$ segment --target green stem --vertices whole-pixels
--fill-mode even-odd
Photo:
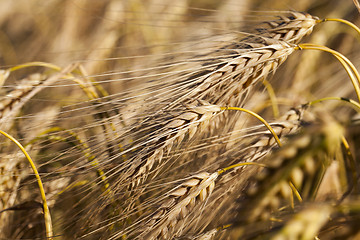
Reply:
[[[219,175],[227,171],[237,167],[249,165],[255,165],[263,167],[266,167],[266,165],[264,164],[253,162],[246,162],[244,163],[240,163],[236,164],[223,168],[219,170],[218,169],[218,173]]]
[[[339,97],[327,97],[319,99],[318,99],[310,102],[309,105],[313,105],[324,101],[330,100],[334,100],[347,102],[349,103],[354,107],[356,111],[360,112],[360,104],[351,99]]]
[[[259,120],[264,124],[274,137],[279,147],[283,146],[282,145],[279,138],[273,129],[270,125],[270,124],[265,121],[262,117],[254,112],[251,111],[243,108],[237,107],[221,107],[221,110],[233,110],[245,112],[253,116]]]
[[[355,30],[360,36],[360,29],[354,24],[348,21],[343,19],[332,18],[328,18],[326,19],[318,20],[319,23],[331,21],[343,23],[349,26]]]
[[[279,116],[279,110],[277,98],[274,90],[270,83],[266,80],[264,80],[263,83],[266,88],[268,92],[272,107],[274,116],[276,118],[280,117]]]
[[[42,181],[35,165],[30,156],[22,145],[14,138],[8,134],[0,130],[0,133],[9,139],[17,145],[23,153],[27,159],[31,166],[36,177],[42,200],[43,204],[44,218],[45,222],[46,234],[47,239],[52,240],[53,233],[52,228],[52,224],[50,212],[47,204],[46,197]]]
[[[359,88],[360,80],[360,75],[355,67],[350,60],[340,53],[324,46],[314,44],[310,44],[304,43],[306,44],[300,44],[294,49],[299,50],[305,49],[312,50],[318,50],[330,53],[337,58],[342,65],[344,67],[350,78],[354,87],[356,94],[360,103],[360,86]],[[354,76],[355,73],[355,78]]]

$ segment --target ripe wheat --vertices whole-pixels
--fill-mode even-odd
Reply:
[[[293,184],[295,188],[300,194],[302,200],[314,199],[324,173],[329,165],[329,159],[340,145],[340,140],[343,133],[343,128],[332,120],[326,119],[326,123],[321,126],[311,126],[303,129],[301,133],[295,136],[284,146],[276,151],[263,162],[267,167],[258,174],[254,181],[249,181],[245,196],[242,196],[243,199],[239,201],[240,207],[239,212],[234,224],[239,228],[245,227],[248,224],[260,221],[268,221],[275,210],[278,211],[283,205],[283,200],[290,200],[294,190],[289,185]],[[234,236],[239,233],[234,232]]]
[[[285,42],[260,37],[255,40],[261,39],[262,43],[257,43],[258,48],[242,49],[231,49],[232,52],[236,52],[228,62],[217,59],[217,63],[215,69],[206,71],[201,73],[201,78],[198,73],[191,80],[196,83],[195,87],[186,94],[186,98],[180,99],[190,105],[199,100],[203,100],[212,104],[220,106],[239,105],[243,101],[250,90],[253,84],[267,76],[270,72],[274,72],[281,63],[294,51],[293,47]],[[174,120],[170,120],[170,123],[158,124],[164,118],[163,114],[159,114],[144,122],[144,126],[150,125],[148,121],[157,123],[153,128],[162,130],[157,138],[164,143],[157,143],[149,147],[151,149],[160,148],[147,156],[148,160],[136,160],[141,161],[138,165],[135,161],[135,166],[142,165],[146,167],[137,168],[131,177],[137,177],[151,170],[155,160],[160,161],[163,154],[162,148],[170,146],[171,142],[178,141],[180,143],[187,131],[180,126],[183,124],[189,125],[190,132],[190,136],[192,135],[191,124],[186,122],[191,119],[182,119],[176,115],[194,118],[197,118],[189,113],[179,111],[175,116]],[[171,137],[165,136],[171,126]],[[171,103],[171,108],[176,111],[176,104]],[[212,62],[207,62],[203,65],[216,65]],[[138,126],[141,130],[146,127]],[[139,182],[136,178],[134,182]],[[222,49],[221,52],[226,50]]]
[[[65,106],[53,122],[54,128],[48,130],[28,143],[27,147],[35,157],[47,190],[51,209],[54,213],[54,230],[65,238],[102,239],[217,239],[241,238],[250,239],[256,236],[278,239],[293,237],[314,238],[326,222],[325,215],[346,216],[346,206],[334,208],[331,202],[321,209],[303,207],[302,202],[315,201],[319,185],[332,157],[340,164],[338,156],[344,153],[338,146],[343,133],[340,127],[329,118],[317,115],[308,122],[305,115],[312,112],[307,105],[292,109],[270,123],[280,142],[261,125],[254,125],[256,119],[246,118],[244,114],[230,113],[226,107],[241,107],[255,109],[264,101],[266,93],[260,91],[261,83],[279,70],[280,66],[292,55],[297,46],[321,21],[310,14],[287,10],[273,20],[251,25],[244,33],[236,30],[204,39],[193,46],[205,45],[198,49],[179,44],[180,54],[163,54],[153,67],[143,69],[132,63],[135,70],[118,73],[112,70],[98,76],[87,76],[83,71],[84,84],[77,82],[87,94],[90,101]],[[24,105],[40,91],[73,73],[74,65],[51,77],[45,74],[34,81],[19,84],[20,89],[15,90],[0,102],[0,130],[16,123],[15,116]],[[0,182],[10,185],[6,190],[13,195],[0,193],[8,205],[19,191],[19,201],[24,201],[37,196],[27,190],[32,182],[25,179],[20,187],[19,178],[10,179],[4,178]],[[104,82],[124,83],[119,92],[108,95],[93,82],[93,78],[105,78]],[[0,210],[0,214],[6,214],[7,225],[32,227],[30,220],[10,220],[11,206],[4,204],[8,209]],[[31,236],[42,237],[43,228],[39,224],[23,236],[13,232],[12,237],[18,238]],[[316,221],[316,229],[301,231],[316,220],[301,218],[306,214],[320,216]],[[344,173],[350,164],[356,164],[349,149]],[[291,233],[289,228],[300,225],[301,230]],[[267,119],[270,114],[265,110],[258,113]],[[4,143],[0,149],[12,153]],[[0,166],[0,172],[12,168]],[[20,137],[25,134],[14,127]],[[356,200],[351,208],[356,213]],[[15,174],[20,175],[19,170],[11,170]],[[326,120],[312,121],[317,118]]]

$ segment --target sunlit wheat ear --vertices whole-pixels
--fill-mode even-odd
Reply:
[[[294,12],[289,12],[289,14],[274,21],[266,22],[252,33],[246,33],[247,37],[243,38],[237,37],[230,43],[218,47],[218,49],[213,49],[204,54],[188,59],[194,66],[188,65],[194,70],[193,72],[187,71],[189,77],[184,81],[188,82],[188,90],[178,99],[190,101],[194,99],[204,99],[212,104],[221,105],[241,106],[247,93],[258,80],[266,78],[269,73],[274,73],[281,63],[294,51],[289,48],[291,44],[299,42],[305,36],[311,32],[317,18],[304,13]],[[196,70],[196,64],[201,64]]]
[[[305,36],[310,34],[313,30],[314,26],[318,23],[319,18],[306,13],[294,11],[289,11],[289,13],[281,16],[280,15],[278,20],[276,20],[265,22],[266,25],[262,28],[255,29],[263,36],[270,38],[284,41],[295,44],[300,42]]]
[[[268,167],[258,174],[255,181],[251,181],[247,189],[245,199],[239,202],[240,207],[236,221],[236,226],[241,226],[263,220],[269,220],[272,212],[277,210],[282,204],[283,199],[288,199],[292,196],[292,191],[289,186],[289,182],[293,183],[304,199],[314,199],[319,185],[326,168],[329,164],[329,156],[332,157],[333,152],[338,149],[343,130],[341,126],[331,120],[327,120],[323,126],[316,126],[307,128],[301,133],[289,140],[288,143],[268,157],[264,162]]]
[[[168,116],[172,118],[161,127],[161,132],[154,138],[156,141],[150,145],[144,147],[149,149],[144,158],[136,160],[132,166],[132,168],[135,166],[134,172],[131,176],[131,185],[134,187],[144,181],[151,170],[153,169],[154,165],[160,163],[165,153],[170,151],[175,144],[180,144],[186,135],[190,140],[194,135],[194,134],[208,125],[210,120],[217,114],[221,112],[220,107],[208,103],[199,99],[198,104],[187,106],[185,111],[177,113],[177,116]]]
[[[258,28],[253,36],[249,36],[239,41],[239,43],[235,43],[222,48],[224,52],[232,50],[231,54],[235,60],[230,60],[228,64],[220,68],[206,79],[204,86],[212,88],[201,91],[199,97],[205,95],[204,99],[214,104],[240,106],[245,96],[244,92],[248,91],[258,80],[266,78],[269,73],[274,73],[277,69],[286,59],[292,52],[287,49],[288,45],[300,42],[305,36],[311,33],[319,18],[307,14],[293,11],[287,16],[281,16],[278,20],[266,22],[264,27]],[[250,50],[247,52],[241,52],[242,48]],[[221,79],[228,80],[224,83],[219,81]],[[215,95],[216,92],[216,97],[212,97],[208,95]]]
[[[330,216],[333,211],[332,207],[325,203],[320,204],[316,204],[308,206],[296,213],[290,218],[290,220],[286,221],[284,226],[281,226],[279,230],[270,238],[273,240],[296,239],[311,240],[316,239],[323,225],[324,225],[330,220]]]
[[[221,177],[217,179],[216,186],[211,197],[207,202],[206,206],[202,212],[192,212],[192,218],[198,218],[201,225],[196,229],[204,229],[205,227],[228,223],[236,210],[235,209],[233,203],[238,196],[238,190],[244,188],[249,178],[248,169],[260,169],[256,166],[246,166],[252,164],[261,165],[257,163],[270,154],[274,147],[278,147],[273,135],[268,130],[264,131],[256,130],[254,136],[250,136],[232,145],[231,149],[223,156],[217,156],[215,161],[222,166],[226,166],[225,169],[231,164],[231,168],[221,174]],[[275,132],[283,143],[287,142],[286,136],[297,131],[303,119],[305,107],[301,107],[290,110],[275,121],[270,124]],[[186,231],[188,233],[195,229],[195,223],[187,226]],[[309,119],[307,116],[305,119]]]
[[[212,192],[214,188],[216,180],[219,174],[218,172],[211,174],[203,172],[193,176],[180,185],[179,187],[167,194],[165,201],[151,217],[151,219],[147,222],[147,226],[143,230],[138,239],[168,239],[181,232],[181,225],[184,224],[183,220],[194,205],[198,202],[204,202]]]
[[[241,42],[229,45],[210,54],[206,57],[216,60],[207,61],[202,65],[206,66],[213,66],[210,68],[205,68],[201,73],[196,73],[190,78],[197,86],[189,93],[189,97],[199,99],[205,100],[213,104],[227,106],[227,105],[240,106],[246,96],[247,93],[255,83],[264,78],[270,73],[274,73],[276,70],[287,58],[294,50],[288,43],[260,37],[257,37],[248,42]]]

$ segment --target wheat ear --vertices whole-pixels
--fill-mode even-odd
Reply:
[[[290,11],[288,15],[280,16],[278,20],[264,22],[265,26],[257,29],[255,34],[242,39],[237,43],[228,45],[214,52],[217,56],[216,61],[203,63],[204,66],[208,65],[217,67],[216,71],[206,70],[202,70],[208,75],[201,85],[196,90],[198,97],[218,105],[230,105],[237,106],[241,105],[239,100],[242,91],[249,89],[258,79],[265,79],[270,72],[274,73],[280,64],[285,61],[286,57],[291,54],[292,50],[286,53],[286,44],[295,44],[300,42],[304,37],[312,32],[314,27],[318,22],[318,18],[305,13]],[[230,54],[227,64],[222,60],[226,57],[219,55],[225,53]],[[213,54],[209,54],[210,59]],[[217,97],[211,97],[216,94]],[[199,76],[198,72],[195,76]]]
[[[204,106],[197,107],[187,112],[179,112],[178,116],[168,122],[162,127],[164,131],[158,138],[162,140],[151,147],[152,151],[146,158],[146,160],[139,159],[137,164],[135,163],[136,168],[132,176],[132,184],[135,186],[140,183],[142,176],[148,174],[147,172],[152,169],[155,162],[161,160],[163,156],[165,148],[171,149],[172,144],[176,141],[180,143],[187,132],[191,138],[202,121],[207,121],[214,112],[218,112],[221,110],[213,103],[223,103],[227,106],[234,98],[237,103],[240,98],[238,97],[256,81],[266,76],[270,71],[274,71],[287,57],[295,49],[286,43],[283,42],[256,49],[252,49],[241,54],[236,58],[207,77],[192,93],[196,92],[196,99],[202,99],[211,100],[212,104],[207,103],[207,107],[202,100]],[[229,79],[229,75],[235,75]],[[223,81],[223,85],[218,83]]]
[[[147,227],[142,232],[139,236],[139,238],[150,239],[159,239],[157,238],[167,239],[172,235],[174,231],[181,231],[181,228],[176,228],[177,223],[181,220],[186,217],[190,209],[195,205],[197,201],[204,202],[212,192],[214,188],[216,180],[219,174],[218,172],[211,174],[203,172],[193,176],[167,195],[166,201],[160,206],[159,210],[155,212],[147,223]]]
[[[207,70],[202,70],[208,75],[205,80],[196,90],[201,94],[206,96],[203,99],[218,105],[229,105],[238,106],[240,102],[229,102],[230,95],[236,94],[232,97],[237,97],[241,91],[249,87],[259,79],[265,78],[271,72],[275,72],[277,68],[286,58],[292,51],[287,54],[285,48],[281,54],[281,49],[286,46],[271,46],[278,44],[298,44],[304,37],[312,32],[314,27],[320,19],[307,13],[291,11],[287,15],[279,16],[278,20],[264,22],[262,27],[256,29],[254,34],[244,38],[236,43],[230,44],[214,52],[216,61],[205,62],[203,66],[209,65],[217,67],[216,71]],[[222,60],[227,56],[223,54],[229,54],[229,58],[227,64]],[[219,97],[212,99],[208,98],[216,92]],[[214,54],[209,54],[210,59]],[[210,91],[209,87],[215,88]],[[199,76],[198,72],[195,76]]]
[[[313,30],[314,26],[319,22],[319,18],[311,15],[307,13],[294,11],[289,11],[288,14],[280,16],[278,20],[269,21],[265,22],[266,26],[263,28],[258,28],[257,31],[262,36],[280,40],[295,44],[299,43],[305,36],[310,34]]]
[[[219,175],[231,169],[236,169],[243,166],[253,164],[251,163],[242,162],[219,170],[211,175],[205,172],[194,176],[169,193],[164,202],[160,207],[151,217],[143,231],[144,236],[140,235],[146,239],[166,239],[174,235],[180,234],[183,228],[181,226],[183,220],[195,205],[197,196],[202,203],[208,198],[215,187],[215,181]],[[286,115],[281,118],[284,122],[287,120],[292,122],[298,120],[301,111],[290,110]],[[285,135],[293,128],[297,128],[298,124],[291,125],[282,123],[284,124],[278,124],[277,131]],[[215,231],[208,235],[204,235],[205,238],[213,236],[218,231]],[[210,183],[202,184],[204,180],[212,179]],[[268,139],[266,145],[270,144]],[[218,190],[223,192],[223,189]],[[260,148],[258,144],[257,148]]]
[[[190,91],[189,98],[202,99],[216,105],[229,106],[240,106],[245,96],[246,92],[250,90],[253,85],[261,79],[264,79],[270,72],[274,73],[276,70],[294,50],[292,46],[285,42],[259,37],[253,42],[239,42],[209,54],[208,57],[211,59],[214,55],[215,60],[206,61],[203,65],[212,67],[204,70],[202,74],[196,73],[190,78],[197,86]],[[216,56],[220,54],[224,55],[222,57]]]
[[[217,180],[216,186],[205,207],[200,213],[192,211],[192,217],[199,220],[193,223],[201,222],[200,226],[193,224],[188,224],[184,230],[185,233],[192,232],[196,229],[200,229],[196,232],[203,232],[208,226],[217,225],[220,223],[226,223],[230,221],[229,216],[231,216],[235,210],[231,207],[238,195],[238,191],[246,186],[249,175],[245,166],[252,163],[256,164],[271,153],[271,150],[277,145],[272,134],[267,131],[257,131],[255,136],[249,136],[250,141],[241,141],[233,144],[231,149],[221,157],[217,156],[214,162],[222,166],[232,164],[231,169],[226,170]],[[286,137],[290,134],[297,132],[303,119],[305,107],[301,107],[292,109],[272,123],[270,123],[276,133],[283,143],[287,141]],[[213,222],[215,218],[217,221]]]
[[[138,165],[131,176],[132,180],[131,181],[133,187],[139,184],[146,179],[147,175],[156,163],[160,163],[166,151],[170,151],[174,145],[181,143],[186,135],[191,139],[199,129],[205,128],[213,116],[221,112],[221,108],[215,105],[212,105],[204,101],[198,101],[199,104],[195,105],[190,105],[186,107],[186,110],[167,122],[161,129],[162,130],[160,134],[154,138],[156,142],[151,144],[150,149],[151,149],[146,155],[145,159],[140,159],[141,162]]]
[[[188,79],[193,80],[195,87],[184,97],[191,99],[202,99],[215,105],[240,105],[247,92],[255,82],[266,77],[270,72],[274,72],[278,67],[295,49],[286,42],[271,39],[267,37],[257,36],[253,37],[241,40],[240,42],[223,48],[213,52],[215,60],[207,61],[202,66],[211,66],[211,68],[201,70],[201,74],[197,73]],[[190,130],[197,125],[186,123],[196,118],[196,113],[187,113],[182,116],[185,118],[178,117],[163,127],[165,132],[173,131],[170,136],[164,136],[165,140],[156,147],[151,154],[148,154],[146,161],[140,160],[132,176],[132,183],[134,187],[141,182],[142,174],[146,177],[146,173],[151,169],[156,161],[161,161],[165,148],[171,149],[171,146],[176,139],[181,141],[188,129],[190,137],[194,131]],[[300,39],[305,35],[312,31],[312,24],[306,22],[313,23],[314,19],[309,15],[293,12],[292,17],[284,18],[279,22],[268,23],[277,39],[281,39],[285,37],[293,39]],[[293,31],[292,34],[281,36],[287,28],[283,26],[295,28],[296,25],[299,29]],[[182,127],[183,124],[188,124],[188,127]],[[207,57],[212,58],[211,54]]]

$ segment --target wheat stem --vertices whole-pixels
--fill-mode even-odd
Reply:
[[[271,126],[267,122],[267,121],[263,119],[260,115],[256,114],[256,113],[246,109],[238,107],[221,107],[221,110],[233,110],[245,112],[253,116],[262,122],[272,134],[274,137],[279,147],[281,147],[281,142],[279,138]]]
[[[13,72],[22,69],[30,67],[44,67],[58,71],[61,71],[61,68],[53,64],[44,62],[28,62],[23,64],[17,65],[9,69],[10,72]]]
[[[62,68],[58,66],[50,63],[42,62],[29,62],[27,63],[21,64],[8,69],[9,72],[13,72],[22,69],[30,67],[44,67],[60,72]],[[80,79],[76,78],[74,75],[69,72],[62,78],[66,79],[71,80],[78,84],[83,91],[85,92],[89,99],[95,99],[99,97],[97,93],[92,89],[87,86],[87,84]],[[93,84],[91,81],[90,86],[93,86]]]
[[[263,82],[263,83],[266,88],[268,92],[271,103],[271,104],[273,111],[274,117],[277,118],[279,117],[279,112],[278,101],[274,90],[270,83],[270,82],[265,79]]]
[[[105,193],[109,193],[109,184],[107,180],[107,178],[104,172],[100,167],[99,169],[99,162],[97,158],[93,155],[91,154],[91,150],[87,143],[80,138],[80,136],[74,132],[70,130],[65,129],[58,127],[53,127],[43,132],[37,137],[33,139],[28,143],[25,146],[32,144],[42,138],[43,138],[54,141],[60,141],[72,144],[81,151],[82,151],[84,155],[87,159],[91,166],[92,166],[96,169],[97,173],[101,180],[101,181],[104,185],[104,191]],[[77,144],[74,143],[70,140],[68,138],[56,135],[46,136],[46,134],[55,133],[57,132],[63,132],[74,138],[77,142]]]
[[[237,167],[249,165],[255,165],[263,167],[267,167],[265,166],[267,165],[255,162],[247,162],[243,163],[240,163],[229,166],[221,169],[217,171],[219,175],[227,171]]]
[[[327,47],[319,45],[313,44],[300,44],[294,49],[297,50],[307,49],[310,50],[318,50],[330,53],[338,59],[341,64],[342,64],[349,76],[355,89],[355,91],[360,103],[360,86],[359,88],[360,80],[360,75],[355,67],[350,60],[340,53]],[[355,74],[355,79],[353,75],[353,74]]]
[[[319,20],[318,19],[318,23],[320,23],[330,21],[338,22],[343,23],[351,27],[352,28],[360,35],[360,29],[354,24],[348,21],[343,19],[331,18],[325,18],[327,19]]]
[[[346,136],[342,136],[341,138],[342,146],[343,146],[345,150],[343,151],[345,152],[344,154],[348,159],[350,164],[349,165],[352,176],[351,175],[353,183],[355,186],[355,190],[356,192],[360,191],[358,189],[357,172],[356,167],[357,169],[357,164],[355,159],[352,153],[348,142],[345,137]]]
[[[303,200],[299,192],[292,182],[290,181],[289,180],[289,185],[295,195],[300,202],[304,201]]]
[[[47,203],[45,192],[41,178],[39,174],[35,165],[30,156],[22,145],[13,137],[5,132],[1,131],[0,129],[0,133],[9,139],[17,145],[23,153],[27,159],[32,168],[36,178],[40,192],[43,204],[44,218],[46,231],[46,235],[49,240],[52,240],[53,233],[52,229],[52,225],[50,212]]]
[[[356,111],[360,112],[360,104],[351,99],[340,97],[327,97],[319,99],[309,102],[311,103],[308,103],[308,105],[311,105],[309,106],[325,101],[330,100],[334,100],[347,102],[351,104],[354,108]]]

